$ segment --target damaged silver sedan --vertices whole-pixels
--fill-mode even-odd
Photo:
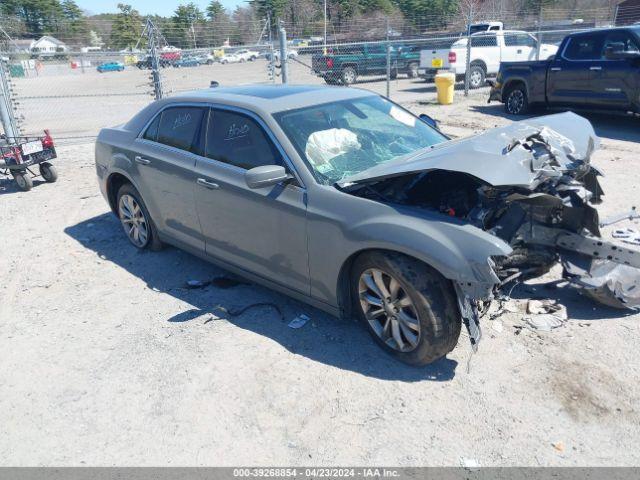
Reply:
[[[597,172],[589,161],[599,142],[589,122],[569,112],[520,122],[463,140],[450,140],[438,130],[387,99],[363,90],[312,86],[248,86],[192,92],[153,103],[124,125],[101,131],[96,146],[96,164],[101,189],[132,244],[139,248],[157,248],[166,242],[338,316],[358,316],[374,338],[385,349],[407,364],[427,364],[449,353],[456,345],[463,323],[475,349],[481,339],[479,315],[509,282],[539,276],[561,261],[566,280],[604,305],[625,308],[640,307],[640,252],[601,239],[596,205],[603,200]]]

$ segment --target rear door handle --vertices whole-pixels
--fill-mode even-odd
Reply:
[[[148,159],[141,156],[135,156],[135,161],[140,164],[145,165],[147,165],[151,163],[151,160]]]
[[[219,189],[220,187],[217,183],[211,182],[208,181],[203,178],[198,178],[196,183],[209,189]]]
[[[594,66],[590,67],[590,70],[593,71],[598,71],[602,70],[602,67],[600,66]]]

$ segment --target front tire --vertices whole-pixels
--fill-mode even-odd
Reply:
[[[506,113],[513,115],[521,115],[526,114],[529,110],[529,104],[526,89],[523,85],[517,85],[509,89],[504,102]]]
[[[157,230],[139,193],[131,184],[125,183],[119,190],[117,196],[117,212],[123,228],[128,239],[136,248],[143,249],[159,250],[163,247],[158,236]]]
[[[402,362],[413,365],[424,365],[435,361],[449,353],[457,343],[461,327],[461,319],[452,285],[434,269],[415,259],[398,253],[377,251],[360,255],[353,264],[351,279],[351,294],[354,301],[354,308],[374,339],[383,349]]]
[[[41,175],[47,183],[53,183],[57,181],[58,177],[57,171],[51,163],[47,162],[44,162],[39,165],[39,170]]]
[[[20,190],[24,191],[28,191],[32,189],[33,185],[33,181],[31,176],[27,173],[12,173],[14,179]]]

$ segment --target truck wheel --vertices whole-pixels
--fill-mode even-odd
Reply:
[[[50,162],[44,162],[39,165],[39,170],[41,175],[47,183],[53,183],[57,181],[58,177],[57,172],[55,168]]]
[[[120,187],[117,196],[117,212],[125,233],[132,244],[139,249],[143,249],[160,250],[163,246],[159,239],[155,225],[138,191],[130,183],[126,183]]]
[[[31,177],[26,173],[12,173],[14,179],[20,190],[24,191],[28,191],[32,189],[33,185],[33,181]]]
[[[476,65],[471,65],[469,75],[470,75],[469,80],[469,84],[470,88],[475,89],[482,87],[485,83],[486,73],[484,69],[481,65],[475,64]]]
[[[505,110],[508,114],[517,115],[521,115],[526,114],[529,109],[529,105],[525,85],[518,84],[509,89],[504,100]]]
[[[344,85],[349,85],[355,83],[357,78],[357,74],[356,70],[352,67],[346,67],[342,70],[341,75],[341,80]]]
[[[408,78],[417,78],[418,76],[418,69],[419,65],[415,62],[411,62],[408,66],[408,70],[407,74]]]
[[[461,320],[452,285],[436,271],[420,261],[398,253],[377,251],[363,254],[356,259],[352,268],[351,285],[354,308],[376,342],[397,359],[412,365],[425,365],[442,357],[451,351],[457,343],[461,327]]]

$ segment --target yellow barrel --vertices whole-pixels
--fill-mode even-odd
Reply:
[[[455,74],[448,72],[438,73],[435,77],[435,82],[437,90],[437,95],[438,103],[444,105],[452,104],[454,96]]]

